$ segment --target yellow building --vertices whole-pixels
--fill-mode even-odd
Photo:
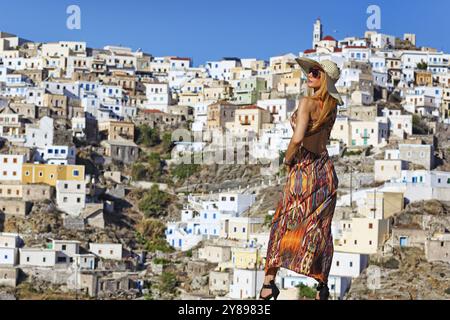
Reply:
[[[98,124],[99,131],[103,133],[107,136],[107,140],[119,140],[119,137],[129,140],[134,141],[135,133],[135,126],[133,122],[119,121],[109,121],[103,122]]]
[[[235,122],[226,122],[226,128],[236,135],[245,134],[249,132],[253,132],[259,135],[265,125],[271,124],[272,118],[270,112],[264,109],[254,105],[250,105],[236,109],[235,114]]]
[[[22,167],[22,184],[44,184],[56,187],[56,183],[58,180],[69,181],[84,181],[85,177],[85,170],[84,166],[72,165],[60,165],[38,164],[24,164]]]
[[[420,86],[432,86],[433,84],[433,79],[432,74],[430,71],[422,70],[417,70],[414,72],[415,80],[415,85]]]
[[[208,130],[218,129],[216,128],[225,129],[225,123],[230,122],[230,123],[235,121],[235,112],[238,106],[230,103],[226,101],[219,101],[219,102],[209,105],[207,111],[207,126]]]
[[[232,259],[233,267],[239,269],[255,269],[255,261],[259,261],[257,267],[259,269],[265,263],[264,258],[265,252],[262,252],[261,249],[251,248],[244,248],[234,247],[231,249],[232,255]]]
[[[281,77],[277,83],[277,91],[286,94],[299,94],[301,93],[302,85],[302,81],[301,77],[302,75],[300,70],[295,70],[291,72],[286,74],[285,74]]]

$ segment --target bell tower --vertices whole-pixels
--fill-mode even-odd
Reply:
[[[318,44],[320,40],[321,41],[323,37],[323,29],[322,24],[320,20],[320,18],[318,18],[314,24],[313,39],[313,44],[312,48],[315,50]]]

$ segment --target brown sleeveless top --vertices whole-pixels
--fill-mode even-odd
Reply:
[[[328,130],[329,132],[328,131],[329,136],[330,136],[332,128],[333,128],[337,115],[337,107],[332,110],[328,117],[328,120],[314,130],[312,130],[313,124],[314,126],[314,122],[311,118],[309,121],[306,133],[305,132],[305,137],[308,137],[318,133],[322,131],[323,130]],[[295,129],[295,125],[297,118],[297,114],[298,106],[297,108],[293,113],[291,117],[291,125],[293,129],[294,131]],[[319,100],[321,110],[323,107],[323,101]]]

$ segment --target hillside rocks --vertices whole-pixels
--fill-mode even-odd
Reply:
[[[373,264],[361,274],[358,278],[353,280],[351,288],[345,299],[352,300],[398,300],[396,299],[405,300],[450,299],[450,291],[447,291],[450,286],[450,267],[449,263],[439,262],[428,263],[425,259],[423,250],[416,248],[403,248],[399,251],[394,250],[394,255],[381,263]]]

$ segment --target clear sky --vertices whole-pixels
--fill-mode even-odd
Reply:
[[[40,41],[79,40],[87,41],[89,47],[99,48],[109,44],[128,46],[135,50],[139,48],[155,56],[172,55],[192,57],[196,66],[210,60],[219,59],[226,56],[267,59],[272,56],[291,52],[295,54],[311,47],[312,37],[312,26],[316,18],[320,17],[324,26],[324,35],[331,35],[338,39],[348,36],[363,36],[366,29],[366,22],[369,16],[366,12],[369,5],[378,5],[381,10],[381,32],[401,37],[405,33],[416,33],[418,45],[432,46],[450,53],[450,42],[448,16],[450,5],[449,0],[308,0],[157,0],[0,0],[0,31],[11,32],[29,40]],[[69,5],[78,5],[81,10],[81,30],[69,30],[66,26],[68,15],[65,11]]]

